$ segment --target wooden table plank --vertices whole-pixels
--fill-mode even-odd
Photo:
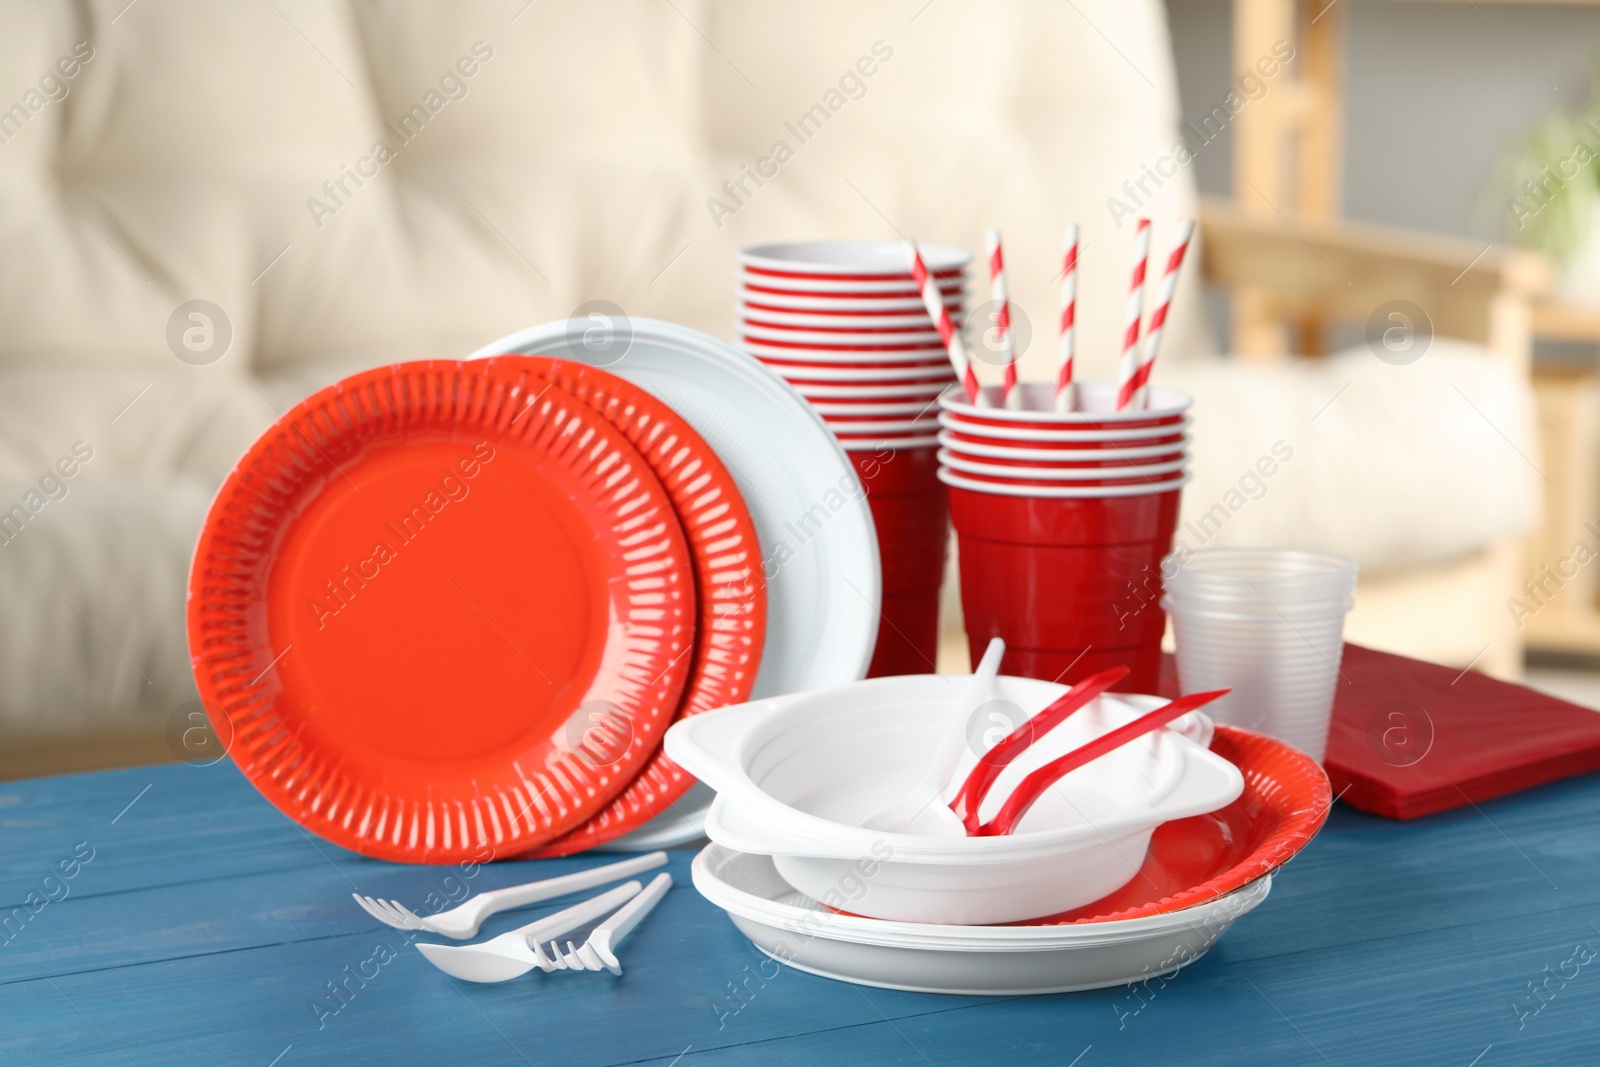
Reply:
[[[227,762],[202,768],[180,764],[0,783],[0,829],[8,846],[0,854],[0,904],[11,908],[39,890],[43,878],[82,842],[93,850],[94,859],[71,888],[72,895],[100,893],[323,863],[317,847],[345,858],[352,855],[318,840],[314,845],[304,832],[276,812]]]

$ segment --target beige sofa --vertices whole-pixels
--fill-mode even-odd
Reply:
[[[251,439],[298,396],[353,369],[403,359],[462,355],[511,329],[566,316],[590,299],[732,336],[732,253],[747,242],[802,237],[922,238],[979,248],[986,226],[1005,231],[1015,301],[1033,322],[1026,374],[1048,370],[1059,228],[1073,218],[1085,226],[1080,349],[1089,375],[1108,376],[1114,361],[1132,227],[1107,205],[1143,180],[1139,209],[1157,219],[1157,252],[1178,215],[1196,210],[1191,169],[1152,182],[1144,170],[1170,152],[1180,119],[1162,7],[1156,0],[779,4],[746,0],[455,3],[448,5],[170,0],[59,5],[39,1],[0,10],[0,182],[0,509],[13,517],[0,539],[0,727],[6,775],[167,756],[194,708],[181,618],[188,553],[214,487]],[[1526,385],[1517,373],[1465,346],[1396,368],[1361,350],[1313,366],[1247,367],[1214,357],[1194,273],[1184,283],[1157,377],[1199,396],[1189,522],[1211,512],[1215,543],[1305,544],[1348,552],[1401,593],[1362,603],[1357,630],[1382,644],[1464,662],[1486,641],[1505,670],[1517,651],[1481,609],[1508,594],[1473,563],[1513,543],[1536,517],[1536,477],[1514,453],[1532,450]],[[1262,492],[1240,480],[1281,439],[1295,456]]]

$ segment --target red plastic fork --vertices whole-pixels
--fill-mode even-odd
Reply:
[[[1184,696],[1107,733],[1028,774],[1019,784],[992,820],[968,832],[973,836],[1001,836],[1010,834],[1015,826],[1039,798],[1064,776],[1154,730],[1229,693],[1230,688]]]
[[[1121,666],[1098,673],[1076,684],[1050,705],[1024,722],[980,757],[950,804],[951,808],[964,824],[969,835],[976,835],[979,827],[978,814],[984,799],[1004,768],[1037,740],[1053,730],[1071,715],[1127,676],[1130,668]]]

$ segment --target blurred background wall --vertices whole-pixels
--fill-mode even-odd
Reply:
[[[1345,7],[1346,45],[1343,190],[1343,215],[1350,219],[1504,241],[1505,207],[1482,194],[1502,145],[1524,132],[1553,107],[1580,108],[1590,95],[1591,69],[1600,52],[1600,8],[1576,4],[1333,1]],[[1233,80],[1231,0],[1167,0],[1182,106],[1186,117],[1198,117],[1226,95]],[[1194,159],[1195,176],[1202,193],[1229,196],[1232,178],[1233,127],[1227,128]]]

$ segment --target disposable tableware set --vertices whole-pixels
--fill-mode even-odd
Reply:
[[[711,839],[692,864],[693,885],[759,948],[790,966],[849,981],[934,992],[1014,994],[1092,988],[1187,964],[1269,893],[1273,875],[1319,828],[1332,801],[1313,757],[1233,721],[1284,734],[1320,756],[1333,676],[1295,648],[1288,629],[1310,632],[1333,675],[1354,566],[1304,553],[1168,560],[1188,458],[1191,398],[1148,381],[1193,225],[1182,223],[1141,347],[1147,224],[1141,224],[1119,382],[1075,380],[1077,233],[1067,231],[1057,380],[1021,383],[1008,356],[1000,385],[980,384],[964,343],[967,252],[884,242],[813,242],[749,248],[739,256],[737,348],[691,329],[645,319],[549,323],[503,338],[465,359],[412,362],[358,373],[296,404],[242,456],[211,505],[192,564],[187,622],[196,682],[215,729],[243,774],[290,818],[338,845],[387,861],[436,864],[563,856],[596,849],[648,855],[489,893],[435,915],[358,894],[365,913],[387,925],[464,942],[497,913],[622,883],[474,945],[417,944],[440,971],[471,982],[622,968],[617,948],[672,888],[659,850]],[[974,675],[933,675],[940,587],[953,523]],[[1155,698],[1167,609],[1178,622],[1181,698]],[[992,234],[988,263],[1003,351],[1010,352],[1003,252]],[[1168,595],[1128,608],[1124,588],[1164,573]]]

